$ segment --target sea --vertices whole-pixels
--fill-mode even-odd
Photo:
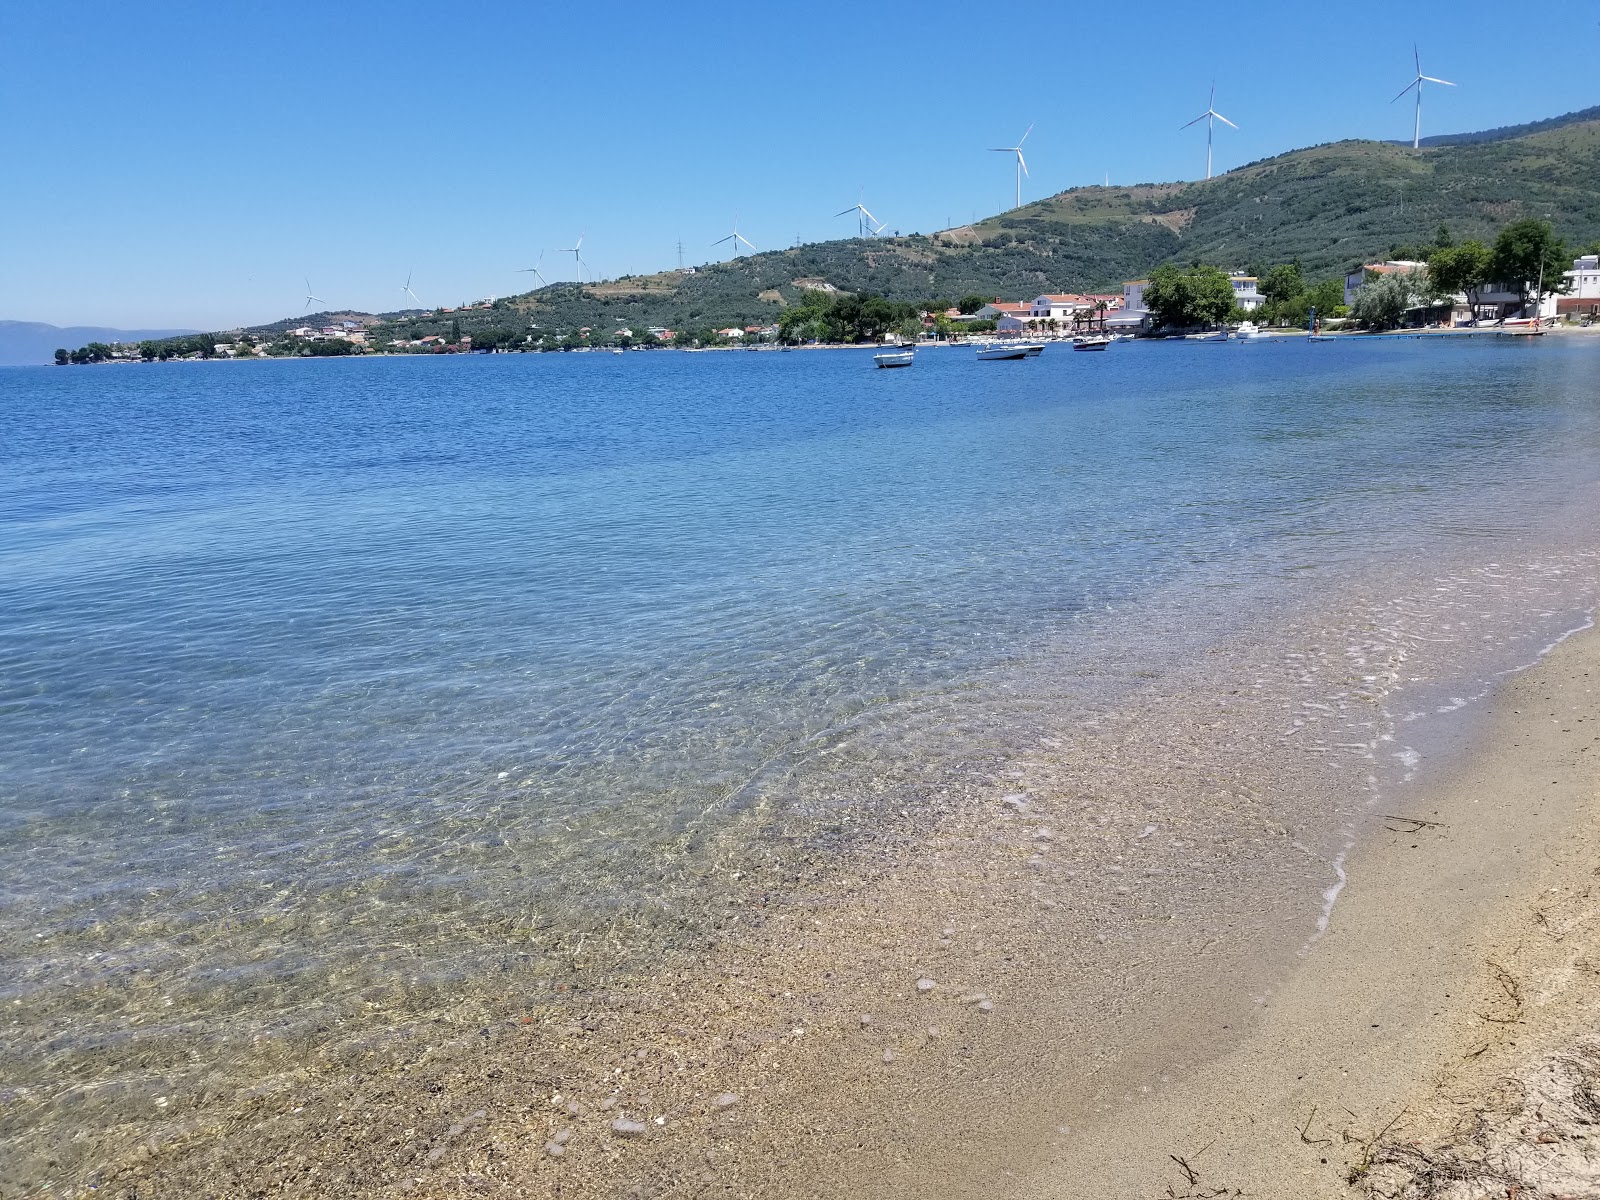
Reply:
[[[611,970],[639,975],[715,941],[706,913],[749,878],[778,906],[791,869],[822,870],[873,841],[878,813],[907,813],[981,758],[985,772],[1180,666],[1191,675],[1213,646],[1317,605],[1410,613],[1407,636],[1430,646],[1428,675],[1398,673],[1394,721],[1460,706],[1591,618],[1600,572],[1600,338],[1556,336],[1118,343],[1108,352],[979,363],[969,348],[927,347],[910,370],[876,371],[866,350],[568,353],[0,369],[0,1140],[0,1191],[70,1196],[262,1083],[359,1055],[494,988],[549,975],[553,948],[605,940]],[[1360,804],[1330,815],[1306,911],[1325,920]]]

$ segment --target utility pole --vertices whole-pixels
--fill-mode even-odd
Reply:
[[[680,238],[677,244],[677,266],[680,271],[684,269],[683,250],[683,244]]]

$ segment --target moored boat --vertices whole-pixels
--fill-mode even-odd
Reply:
[[[1022,359],[1030,356],[1031,346],[1019,343],[992,343],[978,347],[976,356],[981,361]]]
[[[1111,343],[1112,338],[1102,335],[1074,337],[1071,348],[1075,351],[1105,351]]]
[[[874,361],[877,367],[884,368],[909,367],[914,364],[915,347],[874,354]]]

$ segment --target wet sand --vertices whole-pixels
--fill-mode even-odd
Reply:
[[[1591,1195],[1600,1179],[1600,1147],[1592,1102],[1566,1112],[1549,1101],[1596,1079],[1594,1008],[1600,1001],[1600,848],[1595,837],[1600,759],[1600,636],[1586,632],[1498,690],[1478,746],[1438,784],[1416,788],[1348,860],[1348,882],[1324,937],[1266,1002],[1243,1041],[1188,1072],[1160,1095],[1120,1106],[1029,1163],[1007,1194],[1020,1198],[1084,1195],[1121,1196],[1244,1194],[1263,1197],[1432,1196]],[[1549,1087],[1552,1062],[1569,1076]]]

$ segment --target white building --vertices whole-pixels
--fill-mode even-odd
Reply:
[[[1233,288],[1235,304],[1241,309],[1252,312],[1260,308],[1266,299],[1257,290],[1258,278],[1239,272],[1230,272],[1230,281]]]
[[[1556,298],[1556,315],[1577,319],[1588,318],[1591,322],[1600,318],[1600,255],[1585,255],[1574,260],[1573,269],[1565,273],[1566,292]]]

